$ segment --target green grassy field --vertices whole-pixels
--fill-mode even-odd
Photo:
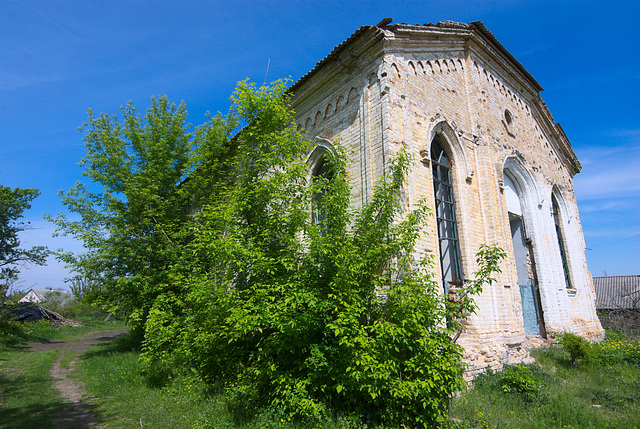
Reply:
[[[452,428],[640,428],[640,343],[610,334],[610,339],[600,345],[588,345],[584,356],[575,359],[560,345],[534,351],[537,364],[507,368],[505,372],[480,376],[469,390],[452,400]],[[142,376],[138,364],[138,344],[127,334],[111,342],[95,346],[77,360],[74,378],[84,381],[90,410],[106,428],[363,428],[357,418],[337,417],[321,422],[290,422],[276,409],[249,409],[246,404],[231,403],[221,390],[201,382],[195,374],[186,374],[170,380],[162,386],[154,385]],[[48,373],[57,355],[57,351],[27,352],[16,345],[0,350],[0,428],[50,427],[56,415],[64,409],[64,403],[52,386],[52,380]],[[55,331],[37,326],[29,335],[52,340],[76,338],[96,331],[122,328],[121,321],[106,327],[98,323],[81,328],[65,328]]]
[[[107,330],[125,329],[125,324],[120,321],[105,322],[95,319],[85,319],[83,327],[50,328],[47,323],[26,324],[22,326],[10,323],[3,323],[0,327],[0,360],[0,428],[7,429],[42,428],[53,427],[57,414],[66,412],[65,402],[53,387],[53,378],[48,374],[59,354],[57,350],[35,352],[27,350],[25,344],[33,342],[58,341],[76,338],[96,332]],[[67,365],[73,354],[66,355],[62,364]]]
[[[226,396],[214,386],[208,386],[201,382],[194,374],[172,379],[169,383],[163,386],[153,386],[143,377],[138,369],[138,349],[130,334],[119,338],[109,344],[100,345],[84,356],[80,361],[80,373],[89,393],[98,399],[97,412],[101,420],[110,422],[108,428],[129,428],[133,427],[166,428],[298,428],[306,427],[333,428],[361,427],[354,424],[352,420],[338,418],[325,422],[314,422],[312,425],[286,421],[286,417],[276,409],[258,410],[250,409],[242,404],[233,404],[228,401]]]
[[[57,351],[50,351],[40,353],[0,352],[0,427],[8,429],[37,428],[52,427],[56,414],[64,409],[63,401],[53,387],[53,380],[49,375],[49,371],[57,357]]]
[[[587,356],[574,362],[569,353],[559,346],[538,349],[533,352],[537,364],[512,368],[502,373],[481,375],[470,390],[452,401],[452,416],[465,422],[458,427],[543,429],[552,428],[640,428],[640,344],[609,333],[612,338],[601,344],[588,347]]]

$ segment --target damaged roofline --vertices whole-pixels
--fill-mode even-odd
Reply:
[[[435,24],[413,25],[409,25],[402,23],[389,26],[392,30],[401,26],[411,27],[415,27],[423,29],[441,29],[445,28],[458,29],[466,29],[476,34],[493,47],[501,55],[538,91],[544,91],[542,87],[537,81],[525,68],[497,39],[486,27],[481,21],[474,21],[468,24],[446,21]],[[372,29],[376,30],[376,38],[383,36],[384,34],[381,29],[388,26],[391,22],[391,18],[385,18],[376,25],[362,26],[356,30],[353,34],[337,46],[324,58],[317,63],[314,68],[305,74],[289,88],[289,92],[294,92],[298,88],[320,69],[326,64],[335,58],[357,39]]]

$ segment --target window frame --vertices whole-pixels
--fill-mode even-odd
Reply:
[[[431,142],[430,152],[431,170],[433,184],[437,237],[438,235],[438,248],[441,276],[444,292],[448,293],[451,285],[461,286],[464,281],[461,247],[460,242],[460,230],[458,222],[454,184],[452,176],[453,164],[450,156],[447,152],[441,136],[437,135]]]
[[[559,249],[561,261],[566,288],[572,290],[574,289],[571,273],[570,261],[568,255],[564,231],[564,227],[560,205],[560,202],[554,191],[552,194],[552,215]]]

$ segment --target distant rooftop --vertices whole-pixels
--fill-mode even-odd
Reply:
[[[596,295],[596,308],[609,310],[616,309],[640,309],[640,275],[634,275],[630,276],[619,276],[593,277],[593,282]]]

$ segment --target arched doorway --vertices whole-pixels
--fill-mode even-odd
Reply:
[[[530,236],[527,232],[527,221],[523,201],[523,187],[509,174],[509,170],[504,170],[504,192],[507,206],[513,249],[513,258],[515,262],[522,306],[524,332],[529,335],[544,335],[544,323],[536,270],[535,257]]]

